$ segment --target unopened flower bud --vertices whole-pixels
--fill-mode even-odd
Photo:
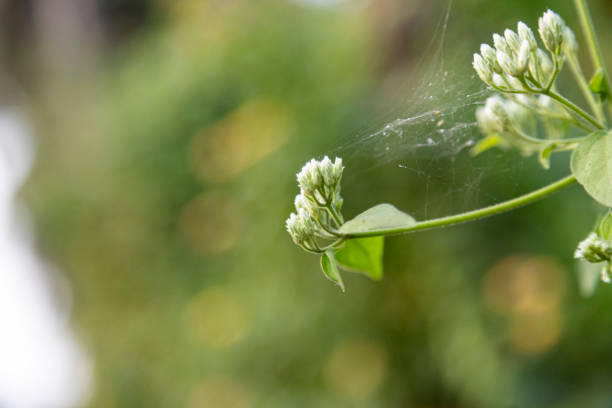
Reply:
[[[530,54],[531,52],[529,43],[525,39],[522,43],[519,50],[517,58],[517,66],[518,70],[522,73],[527,69],[529,61]]]
[[[309,195],[313,195],[322,186],[323,180],[322,176],[319,171],[318,162],[314,159],[313,159],[304,165],[301,171],[297,175],[297,179],[299,186],[304,194]]]
[[[521,40],[529,42],[530,51],[535,51],[537,47],[537,42],[533,32],[526,24],[522,22],[518,22],[517,26],[518,34]]]
[[[504,52],[503,52],[498,49],[496,53],[497,60],[503,71],[507,74],[513,76],[520,76],[521,72],[516,64],[516,63],[512,57]]]
[[[499,74],[503,72],[497,61],[496,53],[495,49],[487,44],[481,44],[480,50],[482,57],[492,71]]]
[[[510,29],[506,29],[504,32],[504,37],[508,45],[512,50],[513,52],[517,53],[521,45],[521,41],[517,33],[516,33]]]
[[[492,83],[492,79],[493,73],[489,66],[482,57],[482,56],[476,53],[474,54],[473,67],[474,69],[482,81],[489,85],[493,84]]]
[[[297,213],[291,213],[289,217],[286,221],[286,228],[295,243],[300,245],[312,238],[316,228],[315,224],[306,210],[300,208]]]
[[[486,102],[484,107],[477,109],[476,115],[478,123],[482,131],[486,134],[499,133],[504,131],[509,127],[510,121],[508,114],[505,108],[503,99],[496,95],[495,96],[489,97]]]
[[[498,74],[493,74],[492,81],[494,85],[500,88],[507,88],[508,86],[502,75]]]
[[[564,37],[563,50],[566,55],[577,55],[578,49],[578,44],[575,36],[572,30],[568,27],[565,28]]]
[[[507,43],[506,39],[500,35],[496,33],[494,34],[493,35],[493,39],[494,45],[497,51],[501,51],[507,54],[511,54],[512,50]]]

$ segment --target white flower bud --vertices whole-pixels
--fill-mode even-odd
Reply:
[[[504,105],[503,99],[496,95],[487,99],[484,107],[477,108],[476,115],[477,121],[482,131],[486,134],[499,133],[505,131],[509,125],[509,117]]]
[[[296,210],[302,209],[306,209],[310,206],[310,202],[308,200],[303,194],[300,194],[295,197],[294,203]]]
[[[297,214],[292,212],[286,222],[286,229],[296,244],[301,245],[313,237],[315,226],[308,213],[304,209],[300,209]]]
[[[493,73],[489,66],[480,54],[474,53],[473,67],[474,69],[482,81],[489,85],[493,84],[492,83],[492,79]]]
[[[565,28],[564,37],[563,50],[566,55],[573,55],[573,56],[577,55],[578,49],[578,44],[575,36],[572,30],[568,27]]]
[[[496,53],[497,60],[503,71],[507,74],[513,76],[519,76],[521,73],[512,57],[504,52],[498,49]]]
[[[564,38],[565,29],[566,25],[562,18],[557,14],[550,10],[547,10],[538,22],[538,31],[543,42],[546,48],[551,52],[558,55],[561,52]]]
[[[482,57],[492,71],[496,73],[502,73],[501,67],[497,61],[496,53],[495,49],[487,44],[481,44],[480,49]]]
[[[483,134],[488,135],[496,133],[500,131],[498,124],[498,122],[495,117],[491,115],[489,110],[484,107],[479,107],[476,111],[476,116],[477,122]]]
[[[604,240],[594,233],[591,233],[586,239],[579,243],[574,255],[575,258],[585,260],[592,263],[597,263],[606,261],[610,261],[612,254],[612,249],[607,241]]]
[[[332,166],[334,166],[328,156],[325,156],[321,162],[319,162],[319,171],[323,178],[323,181],[326,186],[333,186],[334,182],[334,178]]]
[[[341,178],[343,173],[344,168],[342,159],[338,157],[336,157],[333,166],[333,171],[338,182]]]
[[[536,52],[542,72],[546,75],[548,75],[552,74],[554,67],[552,60],[550,58],[547,53],[540,49],[539,48]]]
[[[530,111],[526,108],[520,104],[513,101],[508,101],[505,105],[505,109],[509,117],[513,123],[514,127],[520,128],[524,128],[530,118]]]
[[[521,40],[528,42],[530,47],[530,51],[535,51],[537,47],[537,42],[534,35],[533,31],[524,23],[519,21],[517,25],[518,34]]]
[[[316,191],[322,187],[323,181],[322,175],[320,174],[319,169],[318,162],[314,159],[313,159],[304,165],[301,171],[297,175],[297,180],[300,187],[303,193],[307,195],[314,195],[315,191]]]
[[[494,85],[500,88],[507,88],[508,86],[502,75],[498,74],[493,74],[493,76],[492,81]]]
[[[537,103],[539,106],[548,110],[555,110],[556,106],[554,103],[553,99],[546,95],[539,95],[537,99]]]
[[[546,52],[539,48],[536,51],[535,58],[531,58],[529,62],[529,69],[530,71],[543,86],[547,82],[547,78],[552,74],[553,68],[553,64],[551,60]]]
[[[506,42],[513,52],[517,53],[518,52],[521,45],[521,41],[517,33],[516,33],[510,29],[506,29],[504,32],[504,35]]]
[[[522,43],[519,50],[517,58],[517,66],[518,70],[522,73],[527,69],[531,53],[529,42],[525,40]]]
[[[494,45],[497,51],[501,51],[507,54],[511,54],[512,53],[512,49],[508,46],[507,42],[504,37],[500,36],[500,35],[496,33],[494,34],[493,35],[493,39]]]

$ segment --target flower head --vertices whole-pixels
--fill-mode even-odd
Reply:
[[[547,10],[542,17],[538,20],[538,31],[545,47],[553,54],[558,55],[561,53],[565,35],[565,30],[566,26],[564,20],[557,14],[551,10]]]
[[[592,263],[596,263],[610,261],[612,256],[612,249],[607,241],[603,239],[593,232],[585,239],[579,243],[574,255],[575,258],[585,260]]]

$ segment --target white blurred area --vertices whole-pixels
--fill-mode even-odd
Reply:
[[[68,321],[70,309],[70,290],[64,279],[37,256],[33,242],[33,235],[28,226],[28,216],[16,200],[16,194],[30,170],[33,157],[32,138],[24,116],[17,110],[0,109],[0,408],[64,408],[80,406],[86,402],[90,393],[92,367],[88,357],[71,332]]]

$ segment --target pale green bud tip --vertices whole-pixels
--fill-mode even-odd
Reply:
[[[563,45],[565,29],[566,25],[562,18],[557,14],[551,10],[547,10],[538,22],[538,31],[545,46],[548,50],[555,54],[560,54],[562,45]]]
[[[601,238],[595,233],[591,233],[586,239],[579,243],[577,248],[574,254],[574,258],[578,259],[582,259],[592,263],[597,263],[606,261],[610,261],[612,254],[612,249],[607,241]]]

